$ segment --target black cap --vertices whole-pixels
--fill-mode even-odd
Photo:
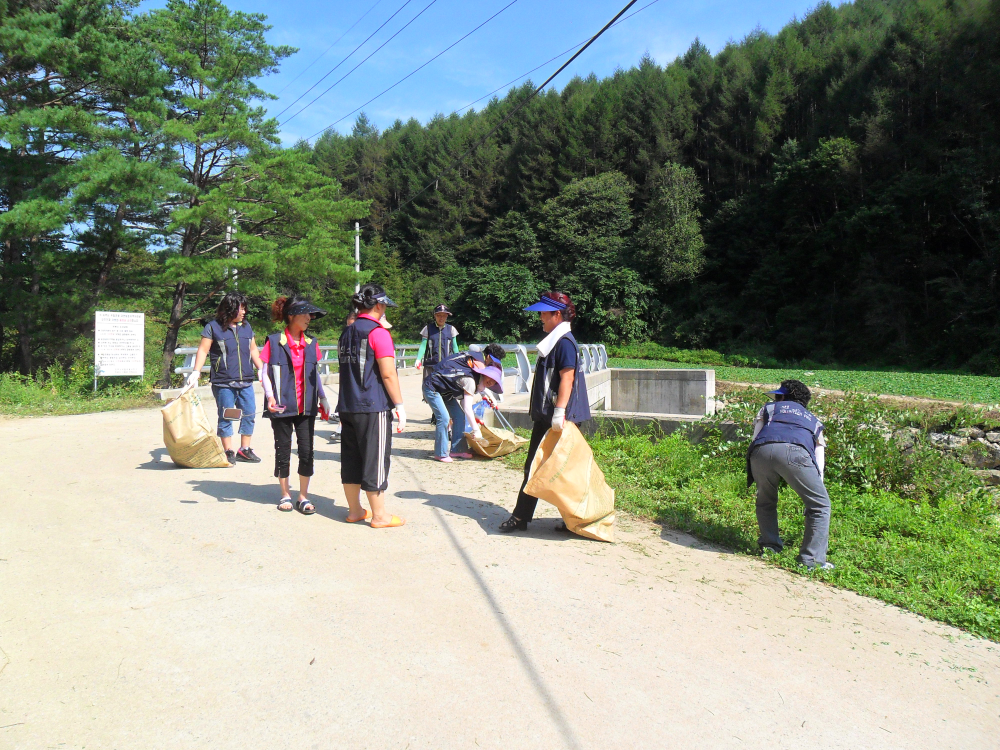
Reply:
[[[440,303],[434,310],[434,314],[445,313],[449,315],[453,315],[446,305]]]
[[[309,314],[312,319],[317,319],[327,315],[326,311],[305,300],[301,300],[294,303],[285,310],[285,315],[292,316],[304,314]]]

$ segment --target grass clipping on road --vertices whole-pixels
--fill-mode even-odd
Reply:
[[[872,396],[818,397],[809,406],[826,424],[828,439],[826,481],[832,505],[829,558],[837,570],[811,574],[832,584],[870,596],[1000,642],[1000,523],[996,495],[955,458],[937,452],[926,440],[927,427],[940,427],[941,414],[932,415],[937,424],[927,424],[927,414],[891,408]],[[725,443],[717,430],[696,446],[681,431],[665,437],[653,430],[615,432],[605,429],[588,438],[596,459],[617,494],[617,507],[745,554],[757,553],[754,488],[747,488],[745,459],[753,417],[768,397],[757,389],[729,393],[729,403],[717,420],[733,421],[742,427],[741,440]],[[803,503],[789,487],[782,487],[778,513],[786,550],[772,562],[790,570],[806,573],[795,560],[804,530]],[[905,425],[924,428],[904,453],[892,433]],[[524,453],[518,452],[507,458],[510,466],[523,467]],[[975,419],[967,409],[950,416],[951,422]]]

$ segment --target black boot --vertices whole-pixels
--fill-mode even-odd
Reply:
[[[512,514],[508,519],[499,526],[499,531],[502,533],[509,533],[515,531],[523,531],[527,530],[528,521],[517,518],[517,517]]]

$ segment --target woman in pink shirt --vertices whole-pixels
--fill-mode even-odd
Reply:
[[[298,458],[299,492],[297,507],[304,514],[312,514],[316,510],[307,497],[310,478],[314,473],[313,448],[315,419],[320,407],[329,414],[329,407],[317,367],[320,357],[318,340],[308,337],[305,332],[311,320],[321,317],[327,313],[299,296],[278,298],[272,305],[272,319],[285,322],[286,327],[282,332],[271,334],[260,353],[260,357],[265,366],[260,372],[267,405],[264,416],[271,419],[275,446],[275,475],[283,492],[277,509],[290,512],[293,508],[289,487],[290,461],[292,433],[295,432]]]

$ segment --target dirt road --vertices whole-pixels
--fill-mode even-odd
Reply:
[[[551,508],[527,535],[508,537],[494,531],[512,505],[520,475],[492,462],[460,462],[447,466],[428,460],[431,434],[416,378],[404,378],[411,428],[394,445],[390,508],[409,520],[403,529],[379,530],[343,523],[346,511],[339,484],[339,448],[319,429],[314,517],[277,512],[269,425],[260,425],[256,445],[266,462],[214,470],[177,470],[164,454],[156,410],[0,422],[0,747],[5,748],[634,748],[694,747],[717,748],[996,748],[1000,731],[1000,655],[996,645],[881,604],[713,549],[645,522],[623,520],[615,546],[556,534]]]

